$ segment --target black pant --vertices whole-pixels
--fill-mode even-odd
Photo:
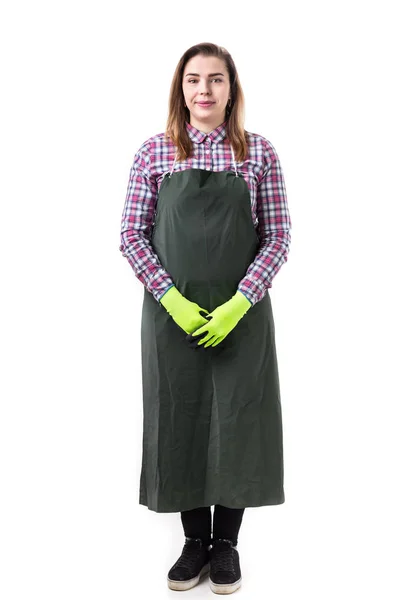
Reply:
[[[244,512],[244,508],[239,509],[231,508],[216,504],[214,510],[213,524],[211,533],[211,507],[201,507],[186,511],[181,511],[181,519],[186,537],[199,537],[211,544],[211,539],[224,538],[232,540],[235,546],[238,541],[238,535]]]

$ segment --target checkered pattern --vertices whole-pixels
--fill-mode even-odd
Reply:
[[[258,253],[237,287],[253,305],[264,297],[266,290],[272,286],[273,279],[287,258],[291,240],[291,221],[287,203],[285,183],[278,155],[272,144],[261,135],[249,132],[249,155],[245,161],[236,163],[239,174],[243,176],[249,187],[252,217],[260,242]],[[151,236],[160,185],[165,172],[172,170],[175,154],[175,147],[162,132],[145,141],[135,154],[131,168],[121,223],[121,244],[119,248],[130,264],[136,276],[153,295],[157,302],[174,283],[171,277],[161,264],[151,245]],[[230,145],[226,135],[226,121],[207,134],[186,122],[186,127],[193,144],[193,156],[182,162],[175,162],[174,172],[190,168],[198,168],[213,171],[234,170]]]

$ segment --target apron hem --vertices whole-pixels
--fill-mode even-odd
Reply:
[[[238,503],[233,503],[220,497],[205,503],[202,500],[186,503],[174,508],[157,508],[154,506],[141,499],[139,501],[139,505],[146,506],[150,511],[158,513],[170,513],[186,511],[202,506],[214,506],[218,504],[231,508],[241,509],[246,508],[266,506],[281,505],[286,501],[284,492],[275,496],[272,496],[264,500],[256,502]]]

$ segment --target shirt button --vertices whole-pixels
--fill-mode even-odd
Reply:
[[[208,149],[204,152],[206,152],[206,154],[210,154],[210,150]]]

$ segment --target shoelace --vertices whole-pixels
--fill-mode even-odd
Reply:
[[[220,571],[218,570],[227,571],[235,571],[233,559],[233,555],[232,544],[228,541],[223,543],[218,543],[214,548],[218,550],[213,553],[213,558],[212,560],[214,571]]]
[[[201,545],[201,538],[187,538],[181,554],[174,566],[175,567],[184,567],[190,569],[193,567],[198,558]]]

